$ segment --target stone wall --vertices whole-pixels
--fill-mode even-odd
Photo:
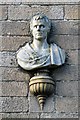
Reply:
[[[51,2],[50,3],[46,2],[35,2],[27,3],[26,0],[20,1],[10,1],[6,2],[6,0],[0,3],[0,55],[1,59],[0,60],[0,109],[0,117],[5,118],[78,118],[78,25],[79,21],[78,14],[79,3],[75,2],[70,3],[59,2],[55,3]],[[29,20],[33,14],[37,13],[35,12],[42,12],[46,14],[51,20],[53,24],[53,28],[51,36],[50,42],[54,42],[60,46],[61,48],[65,49],[67,55],[66,64],[63,66],[54,70],[52,70],[53,74],[53,78],[55,79],[56,83],[56,88],[55,95],[53,95],[47,99],[45,106],[43,111],[41,112],[36,98],[29,93],[28,82],[29,84],[30,74],[20,68],[17,63],[16,58],[16,52],[19,48],[21,46],[26,42],[30,41],[31,40],[30,36],[29,27]]]

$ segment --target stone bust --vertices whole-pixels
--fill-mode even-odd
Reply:
[[[42,68],[50,66],[59,66],[63,64],[64,64],[65,60],[65,53],[63,49],[62,49],[54,43],[48,44],[47,40],[49,32],[50,32],[51,27],[51,23],[50,21],[45,15],[41,14],[38,14],[33,16],[30,22],[30,28],[33,38],[33,39],[32,43],[26,43],[26,45],[19,49],[17,53],[17,57],[18,63],[23,69],[28,70],[33,70],[38,68]]]

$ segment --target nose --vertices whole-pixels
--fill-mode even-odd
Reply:
[[[37,30],[40,31],[40,26],[37,26]]]

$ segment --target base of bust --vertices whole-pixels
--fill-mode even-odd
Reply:
[[[45,69],[46,70],[43,69],[38,71],[34,74],[35,76],[30,79],[29,88],[31,93],[35,95],[35,97],[36,95],[41,109],[42,111],[47,97],[49,97],[54,91],[55,85],[54,81],[50,75],[49,74],[49,70]]]

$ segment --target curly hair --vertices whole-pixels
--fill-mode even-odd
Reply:
[[[40,20],[44,20],[47,26],[48,27],[46,27],[49,34],[51,27],[51,21],[47,18],[49,17],[47,17],[42,13],[37,13],[39,14],[35,14],[31,19],[30,24],[30,30],[32,33],[33,27],[33,20],[37,21]]]

